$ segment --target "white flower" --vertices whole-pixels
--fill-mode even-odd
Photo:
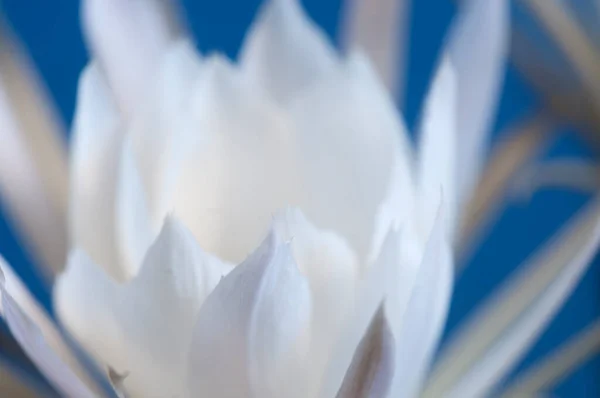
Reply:
[[[248,35],[238,65],[216,55],[198,56],[184,33],[165,17],[164,3],[150,0],[131,1],[89,0],[83,4],[85,26],[94,58],[81,77],[71,158],[69,221],[70,251],[65,272],[56,279],[54,302],[59,320],[80,345],[109,376],[117,392],[133,397],[402,397],[420,394],[478,396],[488,393],[516,361],[558,307],[585,268],[597,242],[597,203],[586,221],[587,230],[566,248],[547,284],[528,289],[534,294],[522,310],[531,312],[526,323],[512,316],[515,328],[493,343],[508,344],[501,354],[483,355],[473,367],[467,363],[458,375],[435,373],[431,383],[424,385],[448,309],[453,277],[452,245],[466,203],[476,183],[503,70],[507,30],[507,2],[500,0],[470,1],[457,22],[442,55],[424,108],[417,149],[413,150],[400,116],[366,57],[358,49],[345,56],[338,54],[292,0],[274,0],[266,5]],[[5,263],[2,312],[16,338],[57,389],[68,396],[91,396],[97,389],[52,325]],[[48,346],[44,345],[29,317],[37,322]],[[547,271],[545,256],[531,266]],[[473,380],[472,368],[481,374]]]

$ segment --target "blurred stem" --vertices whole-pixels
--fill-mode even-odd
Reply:
[[[582,192],[587,194],[597,192],[600,188],[600,170],[598,164],[591,161],[574,158],[568,159],[559,159],[533,164],[517,176],[515,183],[515,194],[522,198],[530,198],[535,191],[546,188],[556,188]]]
[[[578,25],[565,5],[558,1],[538,0],[522,0],[531,10],[559,46],[576,71],[589,95],[593,102],[596,111],[600,113],[600,57],[593,44]]]
[[[342,15],[342,27],[341,31],[342,47],[347,51],[360,47],[369,57],[384,84],[400,106],[402,106],[406,63],[406,48],[408,44],[411,0],[347,0],[343,2]]]
[[[537,114],[511,127],[505,135],[507,138],[496,145],[475,192],[467,207],[464,221],[459,234],[459,258],[463,260],[469,255],[473,247],[477,245],[477,240],[483,235],[482,231],[488,225],[499,210],[506,191],[516,173],[523,168],[526,163],[537,154],[547,137],[547,133],[552,125],[546,116],[542,114]],[[465,264],[465,261],[458,261],[459,267]]]
[[[600,352],[600,320],[596,320],[593,324],[589,326],[583,331],[525,372],[513,383],[507,388],[503,396],[510,397],[516,397],[535,396],[535,393],[544,390],[550,389],[588,360]]]

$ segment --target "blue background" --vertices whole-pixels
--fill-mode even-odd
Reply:
[[[501,217],[470,261],[470,265],[457,281],[446,333],[446,337],[474,307],[542,242],[560,226],[589,197],[568,192],[546,190],[536,193],[528,203],[507,203]],[[78,76],[88,59],[79,27],[79,2],[75,0],[3,0],[2,5],[3,11],[25,44],[56,102],[64,121],[69,125],[73,116]],[[409,127],[414,125],[440,47],[455,10],[451,0],[413,0],[411,20],[409,62],[404,111]],[[183,2],[189,25],[201,51],[219,50],[234,58],[244,35],[260,4],[259,0],[230,0],[196,1],[188,0]],[[591,322],[600,315],[600,267],[596,261],[572,297],[525,359],[519,369],[523,369]],[[510,66],[506,78],[504,93],[495,128],[495,137],[506,127],[528,115],[539,106],[538,99]],[[37,279],[29,258],[18,243],[5,220],[4,215],[0,215],[0,252],[17,270],[44,303],[49,304],[49,296]],[[599,376],[600,360],[596,359],[585,365],[559,385],[554,392],[556,396],[566,397],[600,396],[600,383],[596,381]],[[303,3],[309,15],[336,41],[342,0],[305,0]],[[566,126],[544,157],[575,155],[589,157],[592,153]]]

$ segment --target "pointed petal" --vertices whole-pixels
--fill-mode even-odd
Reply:
[[[260,15],[254,23],[248,34],[241,53],[241,63],[244,74],[252,82],[265,89],[277,102],[286,103],[300,91],[314,83],[334,67],[336,60],[335,51],[319,27],[310,21],[297,0],[269,0],[264,5]]]
[[[134,117],[127,133],[130,138],[135,159],[146,194],[153,233],[158,233],[163,224],[165,216],[172,210],[173,183],[175,179],[172,174],[179,154],[177,146],[177,132],[183,130],[185,125],[190,120],[185,117],[185,112],[189,107],[195,88],[195,82],[201,77],[202,63],[192,43],[185,39],[179,39],[169,49],[160,63],[158,75],[152,89],[151,98]]]
[[[91,256],[95,263],[99,264],[116,279],[123,280],[127,275],[118,260],[115,236],[115,198],[121,142],[120,123],[114,102],[97,65],[91,63],[83,73],[80,79],[72,145],[71,176],[70,239],[71,246],[83,249]]]
[[[401,317],[400,328],[395,336],[397,341],[396,360],[397,366],[394,380],[391,390],[391,396],[398,397],[410,397],[418,395],[436,349],[444,327],[450,303],[453,280],[453,262],[450,244],[447,238],[447,228],[444,211],[438,201],[437,217],[425,248],[424,253],[406,308]]]
[[[66,253],[65,216],[67,210],[68,178],[66,145],[62,129],[38,78],[4,21],[0,21],[0,143],[0,187],[2,199],[24,240],[30,247],[49,276],[62,269]]]
[[[417,170],[418,175],[417,179],[420,189],[418,199],[420,210],[418,214],[424,216],[420,221],[424,236],[428,236],[434,222],[439,205],[440,188],[443,193],[448,229],[448,233],[452,236],[454,232],[456,214],[457,158],[457,129],[456,118],[457,104],[456,75],[455,70],[449,58],[443,56],[427,97],[419,131],[419,156]]]
[[[402,94],[405,68],[405,48],[408,43],[407,36],[409,29],[409,22],[410,0],[346,0],[344,4],[344,29],[343,33],[344,47],[348,50],[361,49],[367,54],[373,64],[385,86],[394,98],[401,98]]]
[[[375,227],[370,247],[370,251],[367,261],[370,265],[376,262],[388,233],[392,230],[397,230],[402,226],[404,229],[404,235],[415,236],[417,233],[415,219],[415,210],[417,201],[414,183],[410,170],[407,173],[407,168],[406,160],[401,158],[396,158],[393,163],[390,180],[386,192],[384,199],[378,208],[375,220]],[[423,248],[416,245],[409,244],[407,248],[411,246],[418,251]],[[420,257],[416,262],[417,266],[420,261]],[[410,232],[406,233],[409,228]]]
[[[399,302],[399,294],[388,295],[393,292],[401,292],[409,287],[414,279],[415,270],[411,268],[411,264],[402,264],[401,259],[401,238],[397,230],[391,228],[387,233],[383,241],[379,255],[358,284],[352,315],[345,324],[333,351],[324,377],[320,397],[333,397],[340,389],[347,369],[351,366],[353,355],[367,331],[370,323],[382,302],[386,300],[386,318],[390,323],[391,332],[396,333],[403,308]],[[410,292],[404,292],[405,296],[409,296]],[[403,283],[399,287],[398,282]],[[394,338],[397,344],[395,333]]]
[[[600,200],[596,198],[548,244],[537,252],[527,263],[520,267],[518,274],[495,295],[455,338],[444,352],[427,387],[426,396],[436,396],[441,391],[452,396],[486,396],[524,354],[543,330],[575,287],[589,265],[600,243]]]
[[[313,302],[310,338],[310,366],[306,366],[301,372],[307,376],[302,390],[306,396],[315,396],[322,382],[322,378],[333,347],[343,331],[343,327],[352,309],[355,298],[355,291],[359,276],[359,263],[356,255],[346,242],[332,231],[319,230],[307,220],[299,209],[291,208],[275,218],[274,226],[284,241],[290,241],[293,256],[300,270],[309,282]]]
[[[189,374],[190,392],[192,396],[204,395],[216,398],[254,396],[267,398],[302,396],[302,385],[296,374],[301,359],[305,355],[310,320],[311,296],[308,283],[299,271],[293,259],[289,244],[282,242],[274,230],[252,255],[223,279],[202,306],[194,331]]]
[[[230,267],[201,251],[191,234],[176,220],[168,218],[160,234],[146,255],[143,266],[138,274],[126,284],[118,285],[91,262],[84,253],[76,251],[71,256],[67,271],[58,279],[55,291],[55,299],[57,314],[64,325],[73,335],[96,359],[105,368],[110,367],[120,374],[129,373],[123,382],[126,392],[134,396],[161,397],[183,394],[185,390],[184,382],[187,357],[195,317],[204,299]]]
[[[268,229],[274,213],[288,205],[298,205],[298,192],[305,189],[298,175],[290,124],[284,113],[242,81],[238,70],[225,59],[216,56],[207,59],[203,66],[200,79],[194,83],[193,95],[173,143],[169,167],[172,200],[169,206],[177,217],[185,222],[204,249],[228,261],[239,263],[257,246]]]
[[[367,332],[361,341],[354,355],[351,365],[347,372],[342,385],[336,396],[338,398],[384,398],[388,396],[395,369],[395,346],[394,338],[386,319],[385,312],[382,305],[373,318]]]
[[[378,209],[388,190],[395,162],[399,163],[398,169],[403,173],[401,180],[408,181],[411,170],[411,147],[403,123],[399,118],[392,102],[377,80],[367,60],[359,54],[353,54],[341,67],[310,89],[305,91],[290,104],[291,117],[297,129],[294,147],[299,154],[301,163],[299,169],[303,173],[308,195],[301,206],[308,218],[321,228],[334,230],[345,238],[357,252],[361,261],[368,256],[375,227],[374,222]]]
[[[457,171],[459,206],[465,205],[477,182],[483,166],[488,138],[493,121],[502,83],[508,44],[509,26],[509,2],[505,0],[491,0],[487,1],[467,0],[464,5],[451,33],[447,47],[451,62],[456,69],[458,79],[457,122],[458,141],[456,158],[458,162]]]
[[[153,79],[157,62],[172,40],[176,38],[180,29],[176,11],[172,1],[152,0],[85,0],[82,5],[82,23],[88,45],[91,49],[94,58],[98,60],[116,97],[119,108],[126,115],[130,115],[137,106],[145,101],[149,84]]]

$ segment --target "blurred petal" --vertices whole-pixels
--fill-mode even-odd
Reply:
[[[520,267],[518,272],[472,319],[450,344],[439,361],[426,391],[426,396],[438,396],[442,391],[449,396],[487,396],[526,352],[569,296],[589,265],[600,243],[600,199],[595,199],[548,244],[537,252],[529,261]]]
[[[499,99],[507,53],[509,29],[509,2],[505,0],[466,0],[458,18],[453,27],[447,47],[451,63],[455,67],[458,80],[457,91],[458,95],[457,102],[457,162],[458,204],[461,211],[472,193],[484,164],[484,158],[487,152],[486,146]]]
[[[382,305],[373,318],[367,332],[361,341],[354,355],[351,365],[347,372],[340,390],[336,396],[338,398],[384,398],[388,396],[395,369],[395,346],[394,338],[386,319],[385,312]]]
[[[116,228],[115,198],[122,139],[117,111],[108,88],[96,64],[90,64],[83,73],[80,79],[72,145],[71,175],[70,239],[71,246],[83,249],[90,255],[94,262],[102,267],[114,278],[121,280],[126,279],[127,273],[118,260],[115,234]]]
[[[159,236],[147,253],[141,270],[132,280],[123,285],[116,284],[81,252],[77,251],[72,254],[66,272],[58,279],[55,291],[55,303],[58,316],[66,327],[76,338],[105,368],[110,367],[120,374],[129,373],[123,382],[126,392],[134,396],[155,397],[173,396],[184,393],[188,351],[191,340],[194,319],[204,299],[230,267],[216,259],[202,252],[189,232],[174,219],[168,218]]]
[[[67,396],[79,397],[83,398],[87,397],[91,398],[95,396],[92,392],[59,357],[50,347],[44,339],[40,330],[30,318],[20,309],[18,305],[11,297],[4,288],[0,288],[2,295],[3,316],[7,323],[12,333],[28,355],[40,370],[48,379],[56,389]]]
[[[302,207],[308,218],[321,228],[334,230],[345,238],[357,252],[362,261],[368,256],[375,228],[374,222],[378,208],[384,199],[392,177],[391,171],[396,161],[401,165],[397,167],[402,173],[401,181],[410,181],[411,166],[410,155],[411,148],[403,122],[399,119],[393,103],[377,79],[367,60],[359,54],[353,54],[342,66],[294,99],[290,105],[290,111],[296,130],[294,149],[298,151],[301,163],[299,169],[303,173],[308,196],[304,198]]]
[[[179,126],[178,136],[174,138],[169,176],[173,180],[167,183],[173,196],[170,207],[178,217],[185,222],[199,242],[202,248],[228,261],[236,263],[240,262],[257,246],[268,229],[274,213],[288,205],[297,205],[298,191],[306,189],[301,179],[297,177],[297,164],[293,151],[294,143],[290,134],[291,127],[289,121],[279,109],[244,83],[235,67],[219,56],[206,59],[200,78],[194,83],[193,96],[188,107],[185,122]]]
[[[442,204],[438,201],[438,211],[432,230],[425,248],[423,257],[405,310],[397,313],[401,314],[400,329],[395,333],[397,345],[396,356],[396,371],[394,380],[391,390],[391,396],[398,397],[412,397],[417,395],[421,388],[426,375],[445,324],[447,313],[449,308],[453,283],[453,262],[450,244],[447,238],[448,229]],[[388,296],[393,304],[394,291]]]
[[[128,136],[123,142],[120,160],[116,204],[116,216],[117,230],[116,228],[118,250],[121,255],[120,261],[127,279],[136,275],[142,264],[143,259],[155,236],[151,228],[149,210],[140,174],[134,160]]]
[[[96,369],[85,368],[82,365],[81,359],[73,349],[69,342],[53,322],[49,316],[16,274],[9,264],[0,257],[0,271],[4,278],[2,288],[10,298],[10,305],[13,307],[17,305],[19,314],[16,315],[16,322],[20,323],[25,322],[25,326],[32,322],[35,326],[35,330],[31,330],[27,327],[28,332],[23,338],[29,338],[30,334],[41,335],[40,337],[53,353],[52,356],[57,355],[64,364],[74,371],[79,379],[84,380],[88,386],[96,385],[97,380],[92,379],[97,376]],[[0,313],[5,316],[4,307],[0,299]],[[33,356],[26,347],[23,347],[31,358],[37,363]],[[19,343],[23,346],[24,342],[19,339]],[[94,388],[100,390],[100,386]],[[25,318],[27,321],[21,321]],[[46,351],[46,347],[42,350]]]
[[[435,220],[439,206],[440,189],[443,194],[449,236],[453,236],[456,216],[457,157],[457,133],[456,119],[457,103],[456,76],[454,68],[449,59],[444,56],[441,61],[427,97],[419,131],[419,146],[418,175],[417,179],[420,189],[418,199],[420,210],[418,214],[423,216],[420,222],[424,237],[428,235]]]
[[[290,242],[294,258],[300,270],[309,282],[313,304],[312,311],[310,349],[310,366],[306,366],[303,372],[309,376],[302,390],[306,396],[315,396],[321,384],[324,371],[335,343],[343,331],[343,327],[352,309],[359,275],[359,262],[354,252],[342,238],[333,232],[320,230],[316,228],[307,220],[299,209],[289,209],[275,219],[274,226],[283,239]]]
[[[176,142],[178,133],[189,120],[183,116],[190,105],[196,82],[200,77],[202,69],[202,63],[191,42],[185,39],[180,39],[173,44],[161,61],[156,81],[152,85],[151,101],[146,102],[132,120],[127,134],[130,138],[135,159],[146,194],[153,232],[157,234],[163,224],[165,216],[172,210],[173,183],[175,178],[171,173],[177,168],[173,166],[178,156]]]
[[[194,331],[189,374],[190,392],[192,396],[204,395],[216,398],[235,397],[303,397],[303,385],[297,371],[305,354],[310,322],[311,295],[308,282],[301,274],[293,260],[289,244],[281,242],[277,232],[272,231],[258,249],[221,281],[202,306]]]
[[[62,269],[66,254],[65,215],[67,210],[68,178],[66,144],[63,130],[33,69],[21,51],[17,42],[4,22],[0,21],[0,141],[0,187],[2,199],[25,242],[33,252],[42,267],[46,267],[45,271],[50,275]]]
[[[397,156],[393,163],[390,180],[388,186],[384,199],[377,209],[374,232],[367,262],[373,264],[379,255],[383,244],[390,230],[397,230],[402,226],[405,236],[410,235],[416,238],[417,233],[416,229],[418,220],[415,216],[415,210],[417,201],[413,177],[407,167],[406,159]],[[407,247],[419,252],[423,249],[417,245],[413,245],[412,241]],[[420,258],[416,261],[416,266],[420,263]]]
[[[271,96],[278,102],[286,103],[303,89],[314,83],[334,68],[336,61],[335,51],[320,28],[309,20],[302,10],[298,0],[267,0],[259,16],[248,33],[242,50],[241,61],[241,66],[246,76],[260,87],[264,87]]]
[[[12,334],[32,361],[56,389],[67,396],[78,397],[92,397],[96,396],[61,357],[67,355],[70,360],[68,349],[47,316],[34,300],[18,278],[4,261],[0,258],[0,278],[1,312]],[[26,306],[22,308],[20,303]],[[16,294],[15,298],[11,295]]]
[[[130,115],[135,108],[147,98],[149,84],[154,78],[156,64],[173,39],[177,37],[180,29],[177,12],[173,1],[153,0],[85,0],[81,6],[82,23],[87,42],[92,51],[93,57],[98,60],[116,97],[119,108],[126,115]]]
[[[344,29],[343,33],[344,47],[349,50],[360,49],[367,54],[378,73],[380,78],[393,97],[397,99],[402,96],[405,67],[405,48],[408,43],[410,0],[345,0],[344,5]]]

